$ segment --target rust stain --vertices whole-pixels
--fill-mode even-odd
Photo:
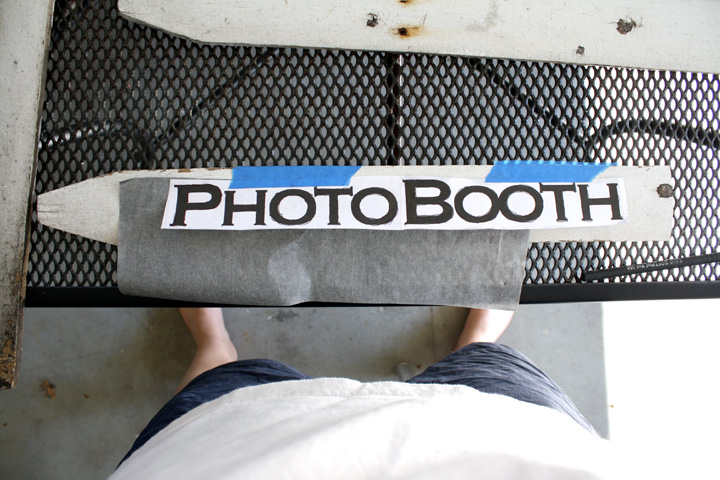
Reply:
[[[56,388],[54,384],[49,381],[50,380],[45,379],[41,384],[41,388],[45,397],[52,399],[56,399]]]
[[[179,169],[178,172],[181,173],[191,173],[191,170],[187,168],[182,168],[184,169]]]
[[[402,26],[395,29],[394,34],[399,37],[404,39],[413,37],[421,35],[424,31],[424,27],[420,26]]]
[[[12,338],[8,338],[5,342],[0,351],[0,381],[6,382],[9,386],[14,383],[14,371],[16,366],[14,342]]]
[[[14,297],[19,297],[23,289],[23,272],[20,271],[16,272],[14,281],[12,285],[11,296]]]
[[[639,25],[632,19],[628,21],[621,19],[619,19],[617,23],[617,30],[620,34],[625,35],[630,32]]]

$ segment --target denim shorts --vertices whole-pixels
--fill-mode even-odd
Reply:
[[[564,392],[546,375],[526,357],[511,347],[493,343],[473,343],[449,355],[417,376],[410,379],[406,383],[466,385],[482,392],[505,395],[519,400],[555,409],[567,415],[589,431],[596,434],[594,429]],[[281,362],[263,359],[230,362],[205,372],[194,379],[159,411],[140,434],[120,464],[156,434],[176,419],[195,408],[239,388],[289,380],[312,379],[309,376]]]

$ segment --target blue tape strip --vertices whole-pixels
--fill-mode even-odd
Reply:
[[[251,188],[296,187],[328,186],[345,186],[349,185],[351,178],[361,167],[357,166],[270,166],[262,167],[251,166],[247,167],[237,167],[233,169],[230,189]]]
[[[524,160],[512,161],[496,161],[485,181],[491,183],[535,183],[544,182],[548,183],[555,182],[590,182],[611,164],[603,164],[557,161],[528,161]]]

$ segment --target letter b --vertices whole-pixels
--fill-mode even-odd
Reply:
[[[405,186],[407,217],[407,224],[439,224],[444,223],[452,219],[454,211],[451,205],[446,202],[451,193],[450,187],[444,182],[437,180],[404,180]],[[419,215],[417,211],[419,205],[436,205],[442,208],[442,213],[431,215]],[[434,188],[439,191],[437,196],[431,197],[417,197],[417,188]]]

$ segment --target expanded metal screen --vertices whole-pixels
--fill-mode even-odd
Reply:
[[[114,0],[57,0],[54,15],[40,140],[36,194],[116,170],[265,165],[344,165],[487,164],[506,159],[571,160],[642,165],[670,165],[675,182],[675,224],[670,242],[534,243],[527,256],[525,283],[577,283],[581,271],[718,251],[718,148],[720,144],[720,81],[713,75],[410,54],[199,45],[119,18]],[[116,286],[117,248],[40,226],[33,215],[28,286]],[[617,278],[615,282],[684,281],[718,280],[720,265],[708,265]]]

